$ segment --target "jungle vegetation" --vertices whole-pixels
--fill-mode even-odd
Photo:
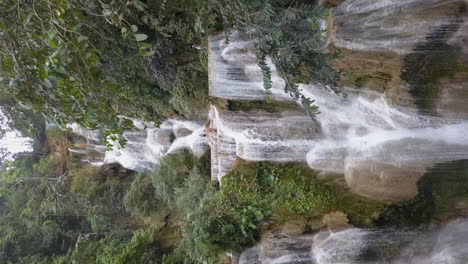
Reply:
[[[205,114],[208,103],[208,61],[206,49],[196,50],[193,45],[207,47],[209,36],[224,32],[228,41],[234,37],[249,38],[254,42],[266,89],[271,89],[271,71],[266,62],[269,56],[286,82],[285,91],[304,104],[312,115],[318,112],[312,101],[300,95],[298,84],[316,81],[335,91],[338,75],[330,66],[337,53],[320,51],[325,39],[323,24],[328,11],[314,1],[296,0],[61,0],[0,0],[0,107],[7,123],[0,130],[0,137],[7,131],[16,130],[34,139],[34,152],[18,154],[14,160],[2,161],[0,175],[0,263],[217,263],[227,251],[239,251],[254,243],[262,229],[288,220],[287,215],[311,220],[330,210],[344,210],[354,223],[369,225],[370,214],[381,207],[377,204],[365,205],[363,214],[345,210],[343,204],[354,200],[338,198],[340,191],[317,181],[315,173],[293,165],[285,169],[273,163],[248,164],[240,163],[238,168],[225,178],[222,188],[210,181],[210,154],[197,158],[186,152],[164,157],[156,170],[138,173],[120,168],[116,163],[97,168],[72,159],[68,151],[70,136],[65,129],[46,129],[46,124],[56,124],[63,128],[72,121],[86,128],[104,130],[110,143],[118,138],[123,144],[122,131],[133,128],[132,117],[157,123],[169,117],[197,118]],[[297,194],[297,202],[289,203],[291,193]]]

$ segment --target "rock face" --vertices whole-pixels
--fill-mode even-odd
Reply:
[[[261,244],[245,251],[239,256],[238,264],[252,264],[275,263],[284,263],[307,264],[313,261],[310,254],[310,248],[314,237],[310,235],[292,236],[286,235],[280,232],[273,232],[265,235],[262,240]]]
[[[420,108],[423,112],[442,115],[448,118],[466,118],[467,109],[462,106],[461,101],[468,98],[462,86],[468,80],[467,61],[468,51],[466,47],[468,32],[466,19],[468,13],[467,2],[463,0],[410,0],[400,1],[378,0],[358,0],[356,1],[346,1],[333,10],[333,24],[332,45],[340,49],[343,56],[334,64],[341,72],[345,84],[385,92],[389,101],[393,104]]]
[[[176,137],[173,132],[172,130],[166,129],[159,129],[155,135],[156,139],[156,142],[163,146],[170,146],[175,139]]]
[[[282,225],[280,229],[283,234],[292,236],[297,235],[295,236],[300,235],[304,233],[306,229],[306,223],[305,219],[299,219],[301,220],[289,221],[287,222]]]
[[[183,128],[184,127],[180,128],[176,128],[174,131],[174,133],[175,137],[179,138],[187,136],[191,134],[192,134],[193,131],[187,128]]]
[[[108,163],[110,164],[105,164],[100,167],[99,169],[100,173],[106,177],[113,177],[124,178],[129,176],[136,172],[135,171],[124,168],[123,166],[117,163]]]
[[[329,232],[336,232],[347,229],[352,228],[352,227],[348,222],[348,218],[346,214],[342,212],[338,211],[330,213],[329,213],[323,216],[322,218],[322,222],[326,225]]]

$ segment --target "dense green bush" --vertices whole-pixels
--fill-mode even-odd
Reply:
[[[173,155],[168,155],[161,159],[156,169],[151,173],[151,177],[155,191],[156,198],[161,200],[168,204],[173,204],[175,197],[175,190],[183,186],[184,182],[187,180],[190,173],[194,165],[195,160],[193,156],[187,151],[179,154]]]
[[[156,256],[157,245],[154,240],[151,231],[145,230],[139,230],[134,232],[130,232],[118,231],[110,233],[101,239],[91,239],[87,237],[83,237],[77,244],[75,248],[69,251],[67,255],[53,259],[50,263],[53,264],[83,263],[110,264],[129,264],[156,263],[158,257]]]
[[[140,217],[146,217],[151,215],[157,212],[166,211],[167,207],[165,203],[157,198],[152,182],[151,178],[145,173],[138,173],[132,183],[130,188],[126,194],[124,199],[124,203],[126,210],[133,214]]]
[[[320,216],[326,212],[336,208],[336,194],[329,188],[316,179],[316,172],[299,165],[289,164],[282,165],[264,162],[258,163],[251,163],[239,162],[239,167],[228,174],[223,178],[222,198],[224,202],[241,211],[250,212],[252,209],[246,211],[245,208],[258,208],[264,216],[268,216],[279,213],[283,215],[299,215],[310,218]]]
[[[136,116],[155,121],[177,114],[187,117],[198,116],[208,103],[207,71],[198,53],[189,45],[203,42],[216,23],[215,17],[206,15],[212,10],[206,1],[191,1],[190,5],[186,0],[166,1],[151,0],[146,3],[137,0],[125,1],[66,0],[62,1],[23,1],[8,0],[0,2],[0,43],[3,49],[0,53],[0,98],[15,110],[8,112],[18,129],[30,131],[30,125],[21,123],[21,119],[29,120],[42,115],[50,121],[63,125],[68,122],[76,122],[87,128],[104,128],[108,134],[121,133],[132,126],[132,122],[120,115],[131,117]],[[165,55],[168,65],[158,74],[176,82],[164,82],[163,78],[154,79],[145,58],[156,54],[156,47],[162,52],[174,49],[186,60],[182,62]],[[165,43],[157,47],[152,43]]]

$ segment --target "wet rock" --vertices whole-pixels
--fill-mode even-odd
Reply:
[[[453,119],[461,119],[465,120],[468,119],[468,91],[467,87],[468,79],[468,66],[467,68],[467,72],[461,72],[450,78],[445,78],[440,81],[440,86],[441,88],[437,96],[437,100],[434,107],[436,112],[446,118]]]
[[[261,264],[260,247],[261,246],[255,246],[257,247],[250,248],[241,253],[238,260],[237,264]]]
[[[344,2],[346,0],[325,0],[324,3],[326,6],[330,7],[334,7],[338,6]]]
[[[292,220],[294,221],[289,221],[284,224],[280,227],[281,232],[287,235],[299,235],[303,234],[306,228],[306,221],[304,220]]]
[[[193,131],[189,129],[185,128],[176,128],[174,132],[175,137],[180,138],[180,137],[184,137],[189,135],[192,134]]]
[[[360,195],[374,200],[387,201],[399,201],[411,199],[417,194],[417,182],[423,175],[425,171],[411,170],[405,168],[401,168],[392,165],[374,162],[363,161],[355,163],[352,167],[348,168],[345,174],[346,181],[353,192]]]
[[[310,261],[310,256],[309,254],[313,236],[309,235],[293,236],[286,235],[280,232],[273,232],[265,235],[261,242],[262,251],[261,249],[261,255],[263,259],[262,263],[266,262],[269,263],[273,263],[275,259],[289,259],[290,263],[310,263],[308,262],[300,262],[303,261]],[[264,261],[269,260],[270,262]]]
[[[325,215],[322,217],[322,221],[327,227],[330,232],[337,232],[352,227],[348,222],[348,218],[346,214],[342,212],[338,211],[330,213],[329,213]]]
[[[85,148],[87,143],[87,139],[85,137],[72,133],[70,133],[68,138],[71,144],[74,148]]]
[[[102,165],[100,168],[100,174],[106,177],[115,177],[124,178],[129,176],[133,174],[134,172],[133,170],[127,169],[118,163],[109,163]]]
[[[155,135],[157,143],[158,143],[164,146],[170,146],[175,139],[175,136],[172,130],[168,129],[159,129]]]
[[[420,140],[408,138],[394,141],[390,141],[378,147],[355,153],[347,158],[345,162],[345,179],[351,190],[355,193],[374,200],[387,201],[401,201],[411,199],[416,195],[418,190],[417,185],[418,180],[426,173],[427,169],[432,167],[438,163],[465,159],[468,151],[468,145],[462,144],[450,144],[446,142],[438,141]],[[434,133],[443,133],[435,131]]]
[[[468,200],[459,200],[454,202],[454,206],[453,207],[459,216],[466,217],[464,218],[468,217]]]

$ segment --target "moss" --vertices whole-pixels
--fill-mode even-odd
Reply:
[[[461,52],[458,48],[445,43],[449,38],[458,28],[457,22],[452,25],[443,25],[425,38],[429,41],[416,46],[414,52],[407,55],[404,59],[404,70],[400,77],[410,85],[410,93],[414,99],[415,103],[421,112],[427,114],[436,114],[434,111],[434,105],[438,97],[441,79],[453,77],[457,72],[468,72],[468,68],[465,64],[460,63],[458,59]]]
[[[332,178],[323,179],[318,176],[318,172],[311,169],[303,164],[296,163],[248,162],[241,160],[237,160],[232,171],[223,178],[222,191],[224,199],[228,202],[234,204],[251,205],[261,209],[268,214],[268,221],[271,226],[277,226],[292,219],[305,218],[309,220],[320,219],[324,214],[336,211],[344,211],[349,217],[350,223],[359,226],[372,226],[373,221],[379,216],[380,211],[385,205],[381,203],[370,201],[352,194],[344,185]]]
[[[467,215],[468,212],[463,212],[463,208],[458,210],[455,206],[457,202],[464,202],[468,204],[468,160],[460,160],[451,162],[438,164],[431,168],[418,183],[418,195],[412,200],[389,206],[383,210],[382,214],[379,220],[377,221],[379,225],[400,227],[415,226],[441,222],[460,215]]]
[[[431,58],[420,68],[417,85],[419,90],[419,92],[413,91],[413,95],[418,96],[417,101],[419,102],[419,106],[424,110],[431,111],[434,104],[438,96],[440,80],[447,77],[453,77],[455,73],[464,69],[462,65],[458,64],[457,59],[457,55],[455,51],[451,50],[444,53],[427,57]]]
[[[238,100],[234,101],[230,100],[228,102],[228,109],[231,111],[243,111],[247,112],[260,110],[265,111],[271,113],[281,112],[288,109],[294,110],[301,109],[297,104],[293,102],[283,101],[273,101],[269,102],[258,100],[254,101],[244,100]]]
[[[386,73],[381,72],[377,72],[373,74],[367,74],[361,75],[354,79],[353,84],[358,88],[362,88],[365,84],[374,79],[382,82],[386,85],[392,78],[392,76]]]

